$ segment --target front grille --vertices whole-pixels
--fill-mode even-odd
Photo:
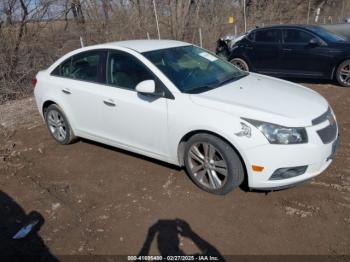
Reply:
[[[318,117],[312,120],[312,125],[316,125],[321,123],[325,121],[330,117],[328,116],[332,114],[331,111],[330,107],[328,107],[327,111]]]
[[[335,121],[328,126],[322,129],[317,131],[318,134],[324,144],[327,144],[331,142],[336,138],[337,134],[337,126],[335,122]]]

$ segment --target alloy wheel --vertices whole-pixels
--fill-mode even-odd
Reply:
[[[231,60],[231,63],[240,69],[244,71],[249,71],[249,68],[247,64],[244,60],[237,58],[235,58]]]
[[[345,65],[340,69],[339,77],[341,82],[342,82],[347,85],[350,85],[350,63]]]
[[[54,110],[50,110],[47,115],[47,121],[51,134],[59,141],[63,141],[66,139],[67,133],[67,129],[65,121],[62,115],[58,111]]]
[[[207,188],[213,190],[218,189],[223,187],[227,179],[228,171],[228,166],[225,160],[220,152],[211,144],[207,142],[200,142],[192,145],[189,151],[188,157],[188,161],[190,165],[190,169],[192,173],[194,178],[201,184]]]

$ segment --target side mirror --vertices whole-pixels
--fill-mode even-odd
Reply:
[[[155,94],[155,84],[154,80],[144,80],[136,85],[136,88],[135,88],[138,93],[146,95]]]
[[[312,38],[309,42],[309,45],[312,47],[320,46],[321,44],[320,40],[316,38]]]

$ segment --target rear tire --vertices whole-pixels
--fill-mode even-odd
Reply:
[[[350,59],[349,59],[347,60],[346,60],[339,65],[336,72],[336,79],[339,85],[346,87],[350,87]]]
[[[231,63],[240,69],[244,71],[250,72],[249,71],[249,66],[247,62],[241,58],[234,58],[230,60]]]
[[[77,139],[72,130],[67,118],[60,107],[55,104],[51,104],[45,111],[44,115],[46,124],[51,135],[57,143],[65,145],[70,144],[77,140]]]
[[[186,144],[185,149],[184,161],[187,172],[194,183],[202,189],[210,193],[221,195],[227,194],[242,183],[244,179],[244,169],[242,161],[231,145],[214,135],[202,133],[203,134],[197,134],[191,137]]]

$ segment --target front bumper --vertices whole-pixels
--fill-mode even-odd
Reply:
[[[313,135],[315,130],[306,130],[312,135],[309,135],[309,143],[296,145],[276,145],[268,144],[252,148],[246,151],[246,156],[248,160],[246,164],[248,176],[248,183],[250,188],[262,190],[276,190],[292,186],[301,183],[318,175],[324,171],[331,164],[338,142],[339,136],[330,143],[324,145],[317,136]],[[307,166],[306,170],[303,174],[289,178],[277,180],[270,180],[270,178],[275,171],[280,168],[297,167],[300,166]],[[263,166],[264,168],[262,172],[253,171],[251,167],[253,165]]]

